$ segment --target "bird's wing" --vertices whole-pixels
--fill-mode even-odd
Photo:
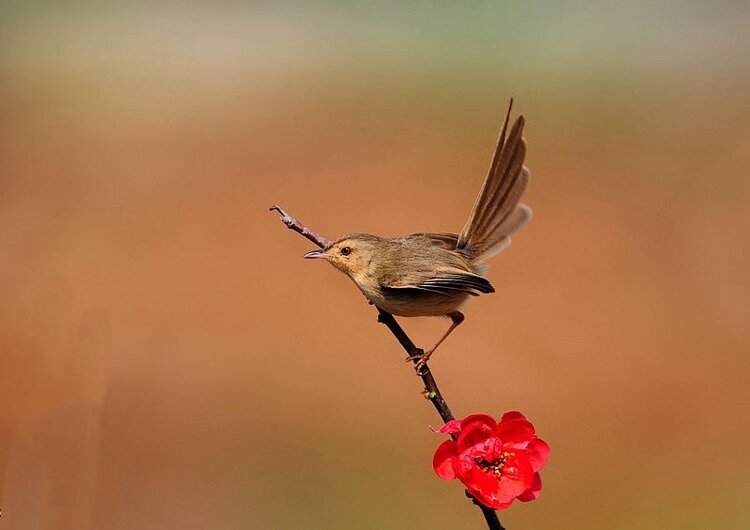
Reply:
[[[433,246],[447,250],[455,250],[458,239],[458,235],[453,233],[415,233],[406,237],[409,238],[414,238],[427,239]]]
[[[491,293],[495,290],[486,278],[457,268],[446,267],[428,271],[416,271],[408,273],[398,273],[382,279],[380,283],[383,288],[400,290],[405,289],[413,289],[447,295],[452,295],[462,292],[476,296],[482,293]]]

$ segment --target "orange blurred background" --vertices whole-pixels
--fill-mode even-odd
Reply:
[[[258,4],[4,2],[0,8],[0,403],[0,529],[484,528],[480,512],[465,499],[459,485],[434,477],[430,457],[442,438],[428,429],[440,423],[403,353],[354,286],[329,266],[300,259],[313,245],[285,228],[267,208],[276,202],[329,238],[360,230],[390,237],[424,230],[459,231],[485,174],[509,96],[526,118],[532,181],[525,199],[537,216],[495,261],[488,276],[499,293],[471,301],[466,322],[441,349],[431,367],[456,415],[522,409],[553,448],[540,500],[500,513],[508,529],[749,528],[750,524],[749,306],[750,286],[750,45],[746,37],[750,11],[745,2],[704,3],[477,4],[421,3],[375,7],[366,3]],[[430,345],[447,324],[435,318],[401,322],[419,344]]]

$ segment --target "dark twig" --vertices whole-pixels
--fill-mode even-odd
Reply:
[[[454,417],[441,393],[437,384],[428,366],[425,362],[417,373],[422,379],[424,386],[423,395],[434,405],[444,423],[454,419]],[[383,323],[391,332],[416,366],[424,351],[415,345],[392,315],[378,307],[378,322]],[[305,237],[322,249],[328,245],[328,240],[303,225],[279,206],[275,205],[268,209],[279,212],[282,222],[289,228]],[[466,491],[466,495],[481,509],[490,530],[505,530],[498,518],[496,511],[481,504]]]
[[[271,211],[277,211],[281,216],[282,222],[289,228],[299,233],[320,247],[323,248],[328,245],[329,241],[303,225],[287,213],[287,212],[277,205],[274,205],[268,209]]]
[[[433,403],[444,423],[454,419],[454,417],[441,393],[429,368],[425,362],[418,374],[422,379],[425,388],[423,395]],[[416,365],[423,353],[421,349],[417,348],[392,315],[384,310],[377,308],[379,313],[378,318],[378,322],[383,323],[389,329],[399,342],[410,358]]]

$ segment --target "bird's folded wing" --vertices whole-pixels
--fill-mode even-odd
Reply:
[[[433,246],[449,250],[455,250],[457,245],[458,235],[453,233],[416,233],[406,237],[411,238],[420,238],[427,239]]]
[[[446,295],[454,295],[461,292],[476,296],[482,293],[493,293],[494,289],[488,280],[478,275],[456,268],[439,268],[432,271],[416,272],[383,278],[380,285],[386,289],[414,289]]]

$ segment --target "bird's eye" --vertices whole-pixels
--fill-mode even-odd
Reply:
[[[340,253],[345,256],[346,256],[350,255],[351,251],[351,248],[347,246],[340,248]]]

